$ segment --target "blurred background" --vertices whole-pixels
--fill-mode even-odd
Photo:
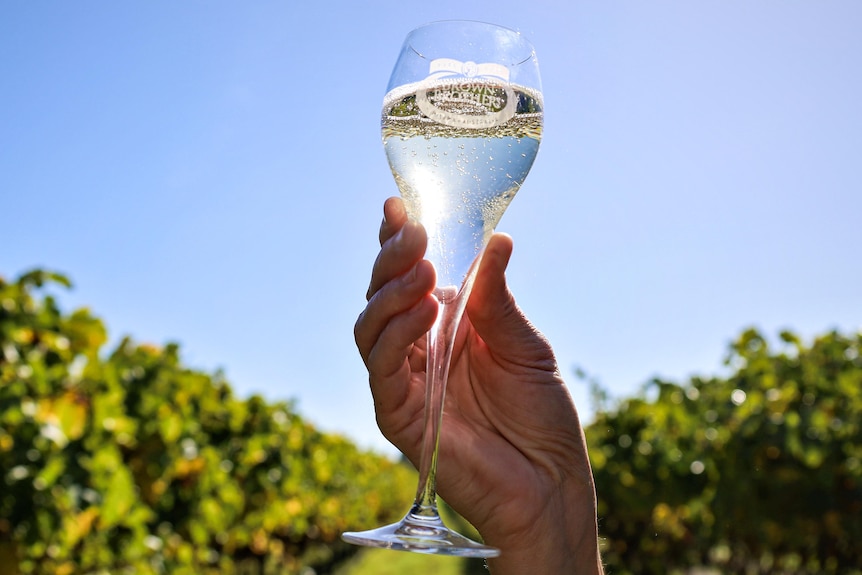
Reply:
[[[604,398],[631,398],[654,378],[675,383],[714,375],[730,378],[739,365],[724,365],[729,347],[750,326],[779,347],[782,329],[809,341],[832,330],[852,334],[862,329],[862,268],[854,262],[862,241],[859,151],[862,147],[862,5],[852,0],[813,2],[760,1],[549,2],[317,3],[199,1],[128,3],[87,1],[4,3],[0,10],[0,276],[11,282],[34,267],[57,271],[71,278],[72,290],[48,283],[64,313],[87,306],[107,327],[107,349],[117,349],[124,337],[159,348],[176,341],[176,363],[224,378],[240,403],[256,395],[272,405],[286,404],[314,427],[391,459],[396,453],[377,431],[363,367],[352,339],[352,324],[363,308],[384,198],[397,193],[380,145],[379,113],[388,77],[406,32],[427,21],[458,18],[490,21],[516,29],[534,41],[543,75],[546,116],[543,143],[532,172],[498,228],[516,239],[508,281],[526,313],[552,342],[586,422],[594,421]]]
[[[617,395],[631,392],[654,375],[677,378],[721,369],[722,350],[741,328],[755,324],[770,334],[787,327],[809,336],[829,328],[858,329],[862,320],[862,267],[852,263],[862,237],[862,175],[857,155],[862,147],[862,78],[860,70],[862,6],[854,2],[538,2],[534,3],[476,2],[395,3],[161,2],[122,4],[91,0],[73,3],[14,3],[0,7],[0,91],[0,237],[2,274],[10,276],[37,266],[68,273],[76,288],[63,296],[70,306],[88,305],[106,319],[111,337],[182,343],[185,361],[204,370],[223,369],[238,392],[297,399],[300,411],[325,428],[347,434],[363,445],[390,450],[376,429],[363,368],[352,340],[352,324],[363,307],[385,197],[398,194],[381,149],[378,116],[388,77],[406,32],[429,20],[457,18],[489,20],[517,29],[534,41],[542,69],[547,113],[544,139],[535,167],[498,228],[514,236],[517,245],[508,277],[522,307],[554,343],[564,371],[581,365]]]

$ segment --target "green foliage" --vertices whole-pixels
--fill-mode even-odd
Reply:
[[[401,464],[361,451],[344,438],[320,432],[296,414],[291,404],[236,398],[224,378],[184,367],[178,345],[154,346],[124,340],[107,353],[105,325],[85,308],[65,314],[48,291],[51,286],[70,286],[65,276],[37,270],[8,283],[0,277],[0,565],[3,573],[214,573],[326,573],[356,550],[337,539],[342,530],[368,528],[398,519],[413,494],[416,473]],[[786,331],[776,347],[752,329],[731,345],[726,377],[692,378],[683,385],[654,379],[641,395],[601,411],[586,431],[597,486],[604,559],[613,573],[686,573],[691,567],[712,566],[724,573],[862,574],[862,336],[828,333],[808,344]],[[595,399],[608,402],[594,383]]]
[[[220,374],[209,374],[183,367],[176,344],[160,347],[124,340],[104,357],[101,348],[108,341],[103,323],[84,308],[65,315],[44,287],[51,284],[70,285],[62,275],[35,270],[9,283],[0,278],[0,562],[4,573],[257,573],[300,573],[311,567],[324,574],[355,549],[339,541],[342,530],[368,528],[396,519],[414,493],[415,472],[382,456],[361,452],[346,439],[318,431],[295,414],[290,404],[265,402],[261,397],[238,399]]]
[[[693,566],[715,565],[723,573],[862,573],[862,335],[826,334],[807,346],[790,332],[782,333],[779,349],[773,350],[762,335],[749,329],[732,345],[727,362],[733,373],[725,378],[693,378],[684,385],[652,380],[642,396],[624,401],[615,409],[601,413],[586,431],[599,499],[600,530],[604,539],[604,558],[614,573],[681,573]]]

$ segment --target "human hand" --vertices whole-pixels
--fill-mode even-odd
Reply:
[[[577,412],[559,371],[551,346],[520,311],[507,287],[504,274],[512,251],[511,237],[495,233],[487,246],[455,341],[444,408],[436,483],[439,494],[477,528],[487,544],[501,548],[502,556],[488,562],[494,574],[538,572],[549,573],[597,573],[601,570],[597,547],[595,493],[585,443]],[[384,219],[380,231],[381,250],[374,265],[366,307],[354,326],[357,345],[368,370],[378,423],[382,433],[414,463],[418,464],[421,450],[425,396],[425,335],[436,317],[438,304],[431,294],[436,280],[433,266],[423,258],[428,236],[419,224],[408,219],[400,198],[391,198],[384,204]]]

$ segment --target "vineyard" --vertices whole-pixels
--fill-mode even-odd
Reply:
[[[654,380],[648,384],[642,397],[628,399],[611,409],[604,409],[587,431],[591,460],[599,494],[600,531],[605,540],[604,557],[615,573],[686,573],[685,569],[709,565],[716,567],[716,573],[759,574],[862,574],[862,333],[851,337],[829,332],[807,345],[790,332],[783,332],[773,349],[761,333],[748,329],[731,345],[726,361],[732,373],[728,377],[694,378],[683,384]]]
[[[393,513],[411,499],[416,482],[410,469],[379,456],[360,451],[346,439],[322,433],[296,415],[290,404],[265,402],[262,398],[237,399],[222,377],[184,368],[176,344],[160,347],[124,340],[105,355],[106,331],[102,322],[84,309],[64,314],[50,295],[37,295],[46,284],[69,285],[66,277],[38,271],[0,285],[0,564],[4,573],[274,573],[325,573],[356,550],[338,540],[345,528],[366,528],[395,518]]]
[[[0,279],[0,574],[311,574],[385,572],[364,561],[350,562],[358,550],[339,541],[341,531],[368,528],[398,519],[415,488],[415,470],[379,455],[361,451],[346,438],[321,432],[301,418],[290,403],[236,397],[224,377],[184,367],[178,345],[153,346],[124,339],[108,350],[105,324],[85,308],[64,313],[51,293],[70,284],[63,275],[34,270],[10,282]],[[706,573],[862,574],[862,335],[825,334],[808,344],[786,331],[775,345],[756,330],[747,330],[729,348],[725,377],[694,377],[683,383],[652,380],[637,397],[613,400],[587,375],[600,409],[586,431],[598,493],[603,557],[611,573]],[[482,572],[482,564],[462,562],[458,573]]]

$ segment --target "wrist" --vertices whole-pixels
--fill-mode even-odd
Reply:
[[[532,546],[501,546],[501,556],[487,560],[486,565],[491,575],[526,575],[536,573],[551,575],[600,575],[604,573],[599,551],[597,537],[593,536],[580,541],[554,541],[550,539]]]
[[[553,575],[601,575],[603,571],[598,545],[598,534],[594,485],[590,483],[568,492],[561,490],[560,495],[549,502],[541,518],[530,527],[529,531],[516,534],[496,535],[490,532],[485,542],[500,549],[500,557],[486,560],[490,575],[524,575],[538,573]]]

